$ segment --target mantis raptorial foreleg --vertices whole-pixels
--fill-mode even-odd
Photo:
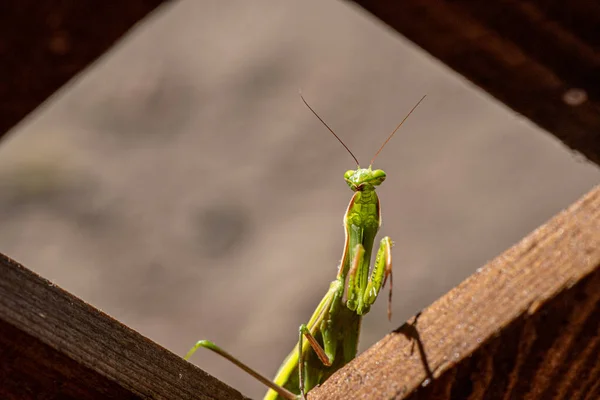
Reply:
[[[387,236],[381,239],[374,266],[366,288],[364,292],[364,302],[369,308],[376,300],[380,290],[386,283],[389,277],[390,282],[389,286],[388,307],[388,319],[391,320],[391,307],[393,286],[392,271],[392,263],[391,250],[393,243],[391,239]]]
[[[364,315],[370,310],[370,306],[375,302],[382,286],[387,282],[388,276],[390,277],[390,282],[388,304],[388,319],[391,319],[392,269],[392,263],[391,252],[392,242],[389,237],[385,237],[381,240],[374,267],[371,272],[371,274],[366,282],[357,275],[364,271],[360,268],[363,261],[365,251],[362,245],[357,245],[353,262],[348,274],[348,308],[355,310],[360,315]]]

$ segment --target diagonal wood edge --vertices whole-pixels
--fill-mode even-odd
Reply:
[[[0,399],[74,398],[79,399],[135,399],[139,398],[170,399],[244,399],[241,394],[189,363],[103,313],[30,271],[16,262],[0,253]]]
[[[557,398],[582,399],[600,398],[600,256],[600,190],[599,186],[478,271],[395,332],[391,333],[310,393],[309,400],[326,399],[500,399],[518,398],[541,399]]]

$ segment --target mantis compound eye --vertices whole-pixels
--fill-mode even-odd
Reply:
[[[386,174],[383,170],[377,169],[379,170],[374,170],[372,173],[372,178],[370,179],[370,183],[375,186],[380,185],[386,178]]]

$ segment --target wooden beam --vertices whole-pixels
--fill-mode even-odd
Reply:
[[[242,395],[196,367],[27,269],[0,253],[0,398],[25,400],[63,398],[89,400],[94,399],[245,399]]]
[[[37,107],[62,86],[105,52],[136,23],[161,4],[165,0],[130,0],[116,3],[108,1],[80,0],[74,1],[2,0],[0,6],[0,76],[0,138],[11,128]]]
[[[328,399],[517,399],[599,399],[600,393],[600,185],[573,205],[488,264],[410,321],[383,339],[310,393],[309,400]],[[396,277],[401,276],[400,266],[396,266]]]
[[[582,0],[498,0],[484,1],[462,0],[354,0],[368,11],[513,109],[547,130],[573,149],[577,150],[596,163],[600,163],[600,54],[598,50],[598,28],[600,24],[600,4]]]

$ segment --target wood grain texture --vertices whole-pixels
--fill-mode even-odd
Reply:
[[[383,339],[329,379],[324,385],[310,392],[309,400],[324,399],[571,399],[591,400],[600,397],[600,186],[596,188],[583,198],[488,264],[403,326]]]
[[[504,103],[554,135],[568,146],[580,152],[596,163],[600,163],[600,54],[598,50],[598,27],[600,23],[600,5],[587,1],[497,0],[482,2],[467,0],[440,1],[436,0],[354,0],[362,7]],[[569,105],[566,98],[577,102]]]
[[[139,399],[143,398],[162,399],[243,399],[243,395],[103,313],[33,273],[0,253],[0,398],[4,400],[53,399]]]
[[[65,0],[46,2],[31,0],[3,0],[0,4],[0,55],[2,59],[0,66],[0,74],[3,78],[0,84],[0,138],[29,113],[35,109],[58,89],[100,56],[136,23],[161,4],[165,0],[132,0],[116,3],[85,0],[73,1]]]

